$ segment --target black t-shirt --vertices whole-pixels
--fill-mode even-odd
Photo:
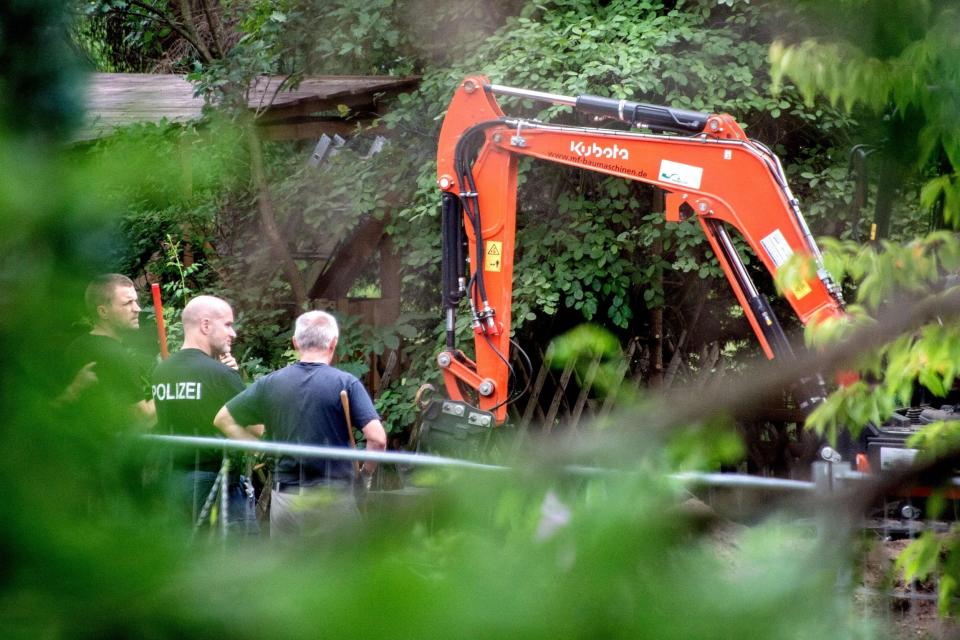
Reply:
[[[297,362],[258,380],[242,393],[227,403],[228,410],[239,423],[244,425],[264,423],[267,437],[275,441],[322,446],[350,447],[349,436],[339,393],[345,389],[348,394],[352,424],[361,429],[372,420],[380,420],[368,394],[355,376],[325,364]],[[330,480],[350,480],[353,476],[353,463],[346,460],[301,459],[282,455],[277,462],[275,479],[279,482],[306,486]]]
[[[238,373],[198,349],[188,348],[175,352],[166,360],[157,365],[151,377],[151,389],[157,412],[157,433],[211,437],[221,434],[213,424],[213,420],[220,408],[229,400],[245,389]],[[211,449],[201,449],[199,463],[200,469],[216,471],[220,467],[221,453]],[[178,463],[194,464],[194,455],[177,457]]]
[[[64,356],[69,377],[68,385],[84,366],[91,362],[96,362],[93,371],[97,377],[97,382],[82,390],[71,410],[81,413],[81,419],[105,422],[117,421],[116,426],[122,426],[131,419],[130,406],[145,399],[144,377],[134,357],[118,339],[100,335],[84,334],[73,341],[67,348]]]

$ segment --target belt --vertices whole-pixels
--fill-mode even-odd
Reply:
[[[278,483],[273,483],[272,490],[281,493],[290,493],[297,494],[301,493],[301,490],[307,487],[302,487],[298,484],[284,483]]]
[[[306,490],[317,489],[347,489],[351,487],[351,482],[342,480],[334,480],[332,481],[323,481],[307,485],[302,485],[295,483],[287,483],[275,482],[272,486],[272,490],[280,493],[301,494]]]

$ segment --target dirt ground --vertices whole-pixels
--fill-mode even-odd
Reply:
[[[960,625],[955,618],[944,619],[938,615],[937,590],[934,582],[922,582],[907,584],[896,573],[894,565],[897,557],[909,543],[909,539],[903,538],[903,530],[894,533],[872,521],[872,527],[864,534],[862,551],[856,556],[860,563],[853,574],[859,582],[855,588],[855,602],[866,617],[877,623],[877,637],[895,640],[960,640]],[[697,498],[691,498],[683,503],[681,508],[687,515],[712,521],[710,536],[717,554],[734,563],[743,534],[749,526],[718,515],[714,508]],[[728,509],[720,509],[725,513],[730,513]]]
[[[875,534],[866,540],[861,586],[856,593],[857,601],[869,612],[881,620],[887,620],[890,637],[895,639],[928,640],[955,639],[960,638],[960,627],[955,619],[943,619],[938,616],[936,584],[932,582],[922,582],[907,584],[895,574],[894,565],[896,558],[909,543],[907,539],[892,540],[880,534]]]

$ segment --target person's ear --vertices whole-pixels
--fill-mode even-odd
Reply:
[[[105,305],[98,305],[96,308],[98,319],[102,320],[107,318],[109,311]]]
[[[334,338],[331,342],[330,347],[330,351],[333,352],[335,351],[338,343],[338,338]]]
[[[294,349],[298,351],[300,351],[300,350],[299,346],[295,337],[291,337],[291,341]]]

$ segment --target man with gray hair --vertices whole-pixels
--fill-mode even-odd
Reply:
[[[158,419],[157,432],[167,434],[212,437],[220,434],[212,423],[216,413],[225,402],[244,390],[245,386],[237,372],[238,366],[230,351],[235,335],[233,311],[227,302],[217,297],[202,294],[189,301],[182,311],[184,338],[183,347],[156,367],[151,378],[152,396],[157,408]],[[205,449],[174,454],[172,461],[172,489],[180,511],[195,522],[214,484],[222,463],[222,455],[216,450]],[[240,474],[238,468],[232,468],[228,485],[230,512],[226,515],[230,526],[243,529],[243,533],[255,533],[257,529],[253,501],[252,485]],[[263,431],[261,426],[251,429],[251,435],[259,435]]]
[[[339,335],[337,323],[333,316],[320,310],[303,313],[296,321],[293,345],[299,356],[298,361],[260,379],[226,404],[217,415],[213,423],[228,437],[236,439],[254,439],[245,426],[264,423],[267,437],[275,441],[318,446],[350,447],[349,425],[359,425],[369,450],[386,450],[386,434],[369,395],[355,376],[331,366]],[[351,461],[280,456],[276,463],[270,517],[271,537],[324,533],[346,520],[356,519],[359,515],[352,489],[357,480]],[[349,423],[340,397],[341,391],[346,391],[350,416]],[[361,469],[362,475],[372,474],[376,465],[366,462]]]

